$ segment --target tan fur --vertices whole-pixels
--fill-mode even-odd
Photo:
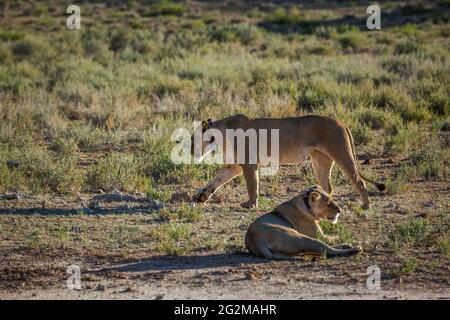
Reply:
[[[331,170],[335,162],[340,167],[361,196],[364,209],[369,209],[370,201],[364,180],[371,183],[375,184],[380,191],[385,191],[385,186],[381,184],[362,176],[357,166],[353,138],[345,124],[340,121],[327,117],[311,115],[307,116],[275,119],[271,118],[264,118],[250,119],[243,115],[236,115],[213,122],[203,122],[203,131],[210,129],[219,129],[225,137],[226,129],[241,129],[245,131],[251,128],[258,129],[279,129],[279,165],[299,164],[308,156],[310,156],[314,171],[319,183],[327,193],[332,193],[332,188],[330,180]],[[214,192],[224,184],[236,176],[243,174],[246,181],[249,198],[242,206],[255,208],[258,204],[258,190],[259,186],[258,165],[246,164],[227,165],[193,198],[201,203],[207,201]],[[227,142],[225,138],[223,150],[225,156]],[[206,148],[209,142],[204,142],[202,148]],[[270,154],[270,142],[269,138],[268,149]],[[236,144],[234,153],[236,157]],[[248,153],[248,142],[246,148]]]
[[[324,254],[328,256],[347,256],[355,254],[361,251],[361,247],[353,247],[348,244],[343,244],[332,247],[316,238],[320,237],[328,239],[324,234],[318,222],[321,219],[337,220],[340,209],[333,201],[330,195],[323,191],[319,185],[308,190],[303,191],[300,195],[290,200],[279,205],[275,210],[260,217],[250,225],[245,237],[245,243],[248,250],[255,255],[264,257],[268,259],[283,259],[301,254]],[[305,197],[311,206],[309,210],[305,203]]]

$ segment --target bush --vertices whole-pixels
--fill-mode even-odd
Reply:
[[[212,29],[208,32],[213,40],[221,42],[229,42],[238,41],[246,45],[254,44],[256,42],[261,39],[261,35],[258,29],[249,25],[247,26],[241,25],[236,26],[220,26]]]
[[[335,51],[333,47],[327,44],[322,44],[308,49],[309,53],[315,55],[320,55],[329,56],[335,54]]]
[[[6,45],[2,44],[0,44],[0,64],[5,64],[9,63],[12,59],[13,56],[11,51],[10,50]]]
[[[425,108],[416,105],[411,97],[407,94],[403,93],[397,89],[389,88],[381,88],[375,95],[373,98],[373,105],[379,108],[386,109],[390,110],[399,114],[405,122],[414,121],[419,123],[422,122],[429,121],[432,117],[431,113]]]
[[[365,144],[369,143],[372,139],[372,131],[369,126],[362,124],[358,124],[352,131],[355,140],[355,144]]]
[[[8,30],[0,30],[0,40],[4,42],[11,41],[16,41],[21,40],[25,37],[25,33],[20,31]]]
[[[431,223],[427,220],[422,218],[415,218],[412,220],[395,225],[395,229],[390,236],[393,241],[397,244],[406,244],[417,245],[423,243],[432,232],[432,227]]]
[[[384,153],[387,155],[408,155],[414,148],[418,144],[422,143],[424,135],[419,132],[419,128],[415,123],[411,123],[405,126],[403,125],[396,127],[394,127],[390,130],[388,130],[388,138],[384,146]]]
[[[371,109],[364,109],[361,111],[357,113],[357,115],[359,122],[363,125],[367,126],[371,129],[376,130],[388,128],[387,127],[388,122],[387,117],[390,116],[386,114],[386,111],[379,110],[374,108],[369,108]]]
[[[128,32],[123,29],[119,29],[121,30],[115,30],[112,34],[110,40],[109,48],[110,50],[115,52],[124,50],[128,45],[130,41],[130,36]]]
[[[111,191],[116,189],[123,190],[131,190],[135,188],[139,188],[142,184],[142,180],[139,173],[139,167],[136,159],[133,155],[111,154],[99,160],[98,163],[90,168],[87,175],[86,184],[91,190],[96,190],[101,189],[105,191]]]
[[[43,40],[36,38],[27,37],[11,44],[11,50],[14,56],[19,59],[31,58],[40,59],[51,57],[54,51],[52,47],[47,43]]]
[[[426,180],[441,179],[446,179],[448,175],[448,163],[446,163],[445,154],[436,147],[434,148],[424,148],[415,156],[416,160],[416,171],[418,176]]]
[[[82,181],[82,177],[77,167],[77,160],[73,157],[54,156],[42,147],[28,146],[23,149],[0,147],[0,176],[2,176],[0,183],[4,190],[13,188],[24,189],[28,189],[35,193],[47,192],[66,193],[71,193],[75,192],[80,188]]]
[[[423,45],[417,42],[418,41],[409,40],[408,41],[402,42],[396,45],[394,53],[399,55],[404,54],[412,54],[419,53],[424,51],[424,49]]]
[[[339,42],[341,45],[343,49],[348,49],[355,53],[360,51],[363,47],[367,45],[367,39],[365,35],[359,32],[356,32],[352,31],[354,32],[349,32],[345,34],[339,38]]]
[[[151,6],[148,10],[143,13],[143,16],[149,17],[154,16],[165,15],[182,16],[185,12],[185,8],[183,4],[181,3],[174,3],[171,1],[167,0],[163,0]]]

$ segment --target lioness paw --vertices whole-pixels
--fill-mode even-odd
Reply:
[[[207,201],[209,198],[208,194],[207,193],[206,189],[201,189],[197,194],[192,197],[192,199],[196,202],[202,203]]]
[[[354,247],[351,244],[347,243],[341,243],[343,244],[339,244],[333,247],[336,249],[351,249]]]
[[[364,210],[369,210],[370,208],[370,203],[364,203],[366,204],[362,204],[361,208]]]
[[[348,250],[348,254],[350,255],[357,254],[361,252],[362,252],[362,247],[360,246],[357,246],[353,247],[350,249],[346,249]]]
[[[258,205],[257,201],[253,201],[249,200],[250,201],[247,201],[241,204],[242,207],[247,208],[256,208]]]

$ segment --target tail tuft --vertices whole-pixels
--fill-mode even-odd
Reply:
[[[381,192],[386,192],[387,190],[387,188],[385,184],[381,183],[377,183],[376,186],[377,189]]]

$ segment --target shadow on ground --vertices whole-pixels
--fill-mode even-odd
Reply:
[[[143,261],[119,265],[99,270],[92,270],[89,272],[94,273],[98,271],[139,272],[156,271],[165,271],[170,270],[174,271],[193,270],[213,268],[224,267],[236,267],[242,264],[256,264],[269,263],[270,261],[262,258],[258,258],[249,254],[239,253],[220,253],[222,254],[202,255],[180,256],[179,257],[169,256],[161,256],[156,258]]]

